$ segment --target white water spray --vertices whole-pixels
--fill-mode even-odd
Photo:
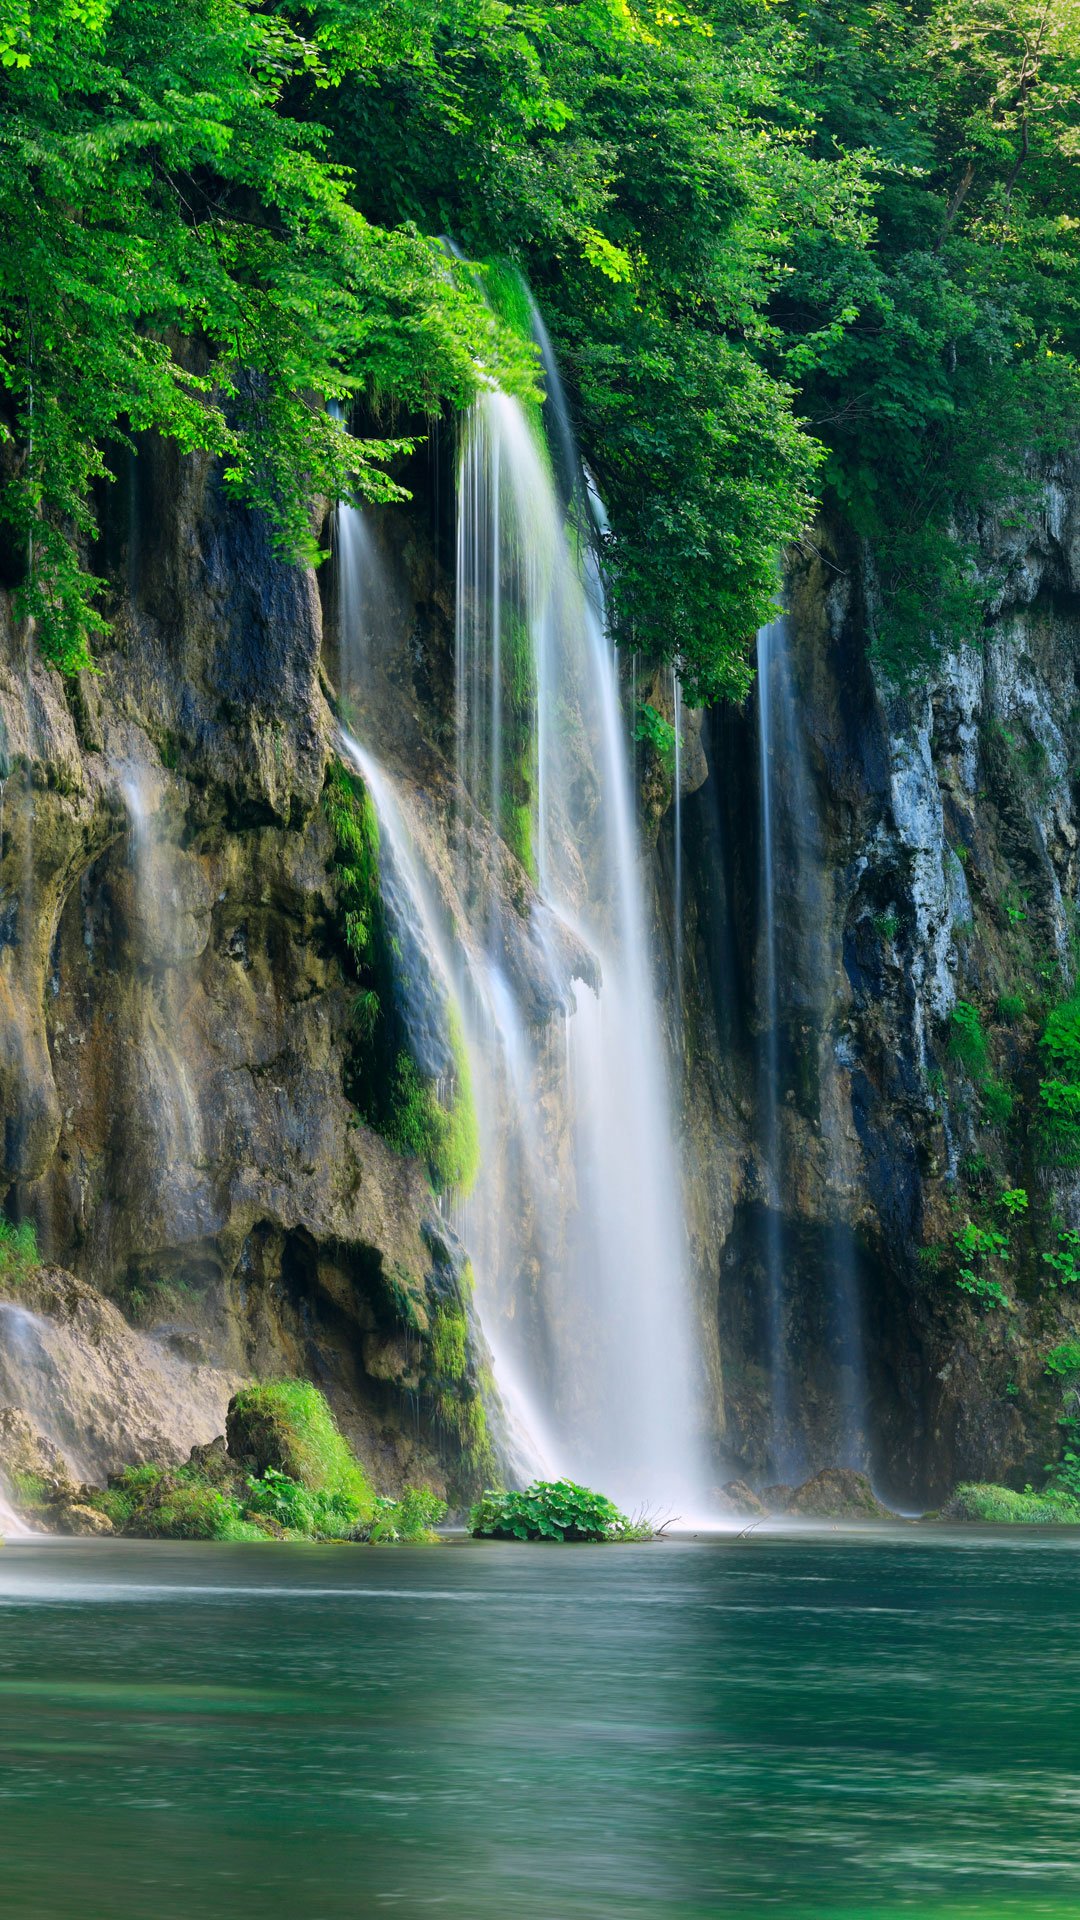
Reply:
[[[533,1436],[533,1463],[594,1482],[628,1504],[692,1502],[701,1495],[680,1180],[650,957],[625,725],[604,614],[588,497],[573,451],[565,400],[548,350],[544,365],[562,462],[576,478],[572,499],[561,502],[543,432],[517,402],[494,390],[477,401],[464,426],[459,473],[455,650],[457,811],[453,912],[429,835],[406,828],[407,796],[364,747],[349,749],[366,782],[437,971],[459,1007],[478,1107],[482,1169],[475,1193],[456,1207],[456,1224],[474,1260],[478,1303],[503,1395]],[[483,813],[534,881],[536,895],[513,905],[513,869],[476,827]]]

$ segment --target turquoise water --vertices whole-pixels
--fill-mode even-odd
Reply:
[[[624,1920],[769,1912],[794,1920],[864,1916],[1080,1916],[1080,1543],[1068,1534],[947,1535],[912,1531],[851,1537],[837,1532],[601,1549],[463,1543],[425,1550],[90,1542],[11,1544],[0,1555],[0,1911],[25,1920],[362,1920],[367,1914],[438,1920]]]

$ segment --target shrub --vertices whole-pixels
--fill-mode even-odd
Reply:
[[[988,1077],[983,1083],[981,1091],[981,1110],[984,1123],[992,1128],[1006,1125],[1012,1116],[1014,1108],[1014,1095],[1007,1083],[994,1077]]]
[[[1047,1079],[1040,1084],[1039,1093],[1040,1110],[1036,1124],[1037,1136],[1045,1158],[1061,1166],[1080,1166],[1080,1086],[1054,1079]]]
[[[346,1492],[313,1492],[271,1466],[261,1476],[247,1477],[247,1497],[243,1504],[246,1515],[270,1520],[285,1531],[312,1538],[337,1539],[350,1535],[363,1517],[356,1501]]]
[[[433,1530],[445,1516],[447,1508],[444,1501],[427,1488],[407,1487],[398,1501],[382,1497],[376,1500],[374,1517],[366,1536],[373,1544],[408,1543],[433,1543],[437,1537]]]
[[[988,1062],[987,1044],[978,1010],[967,1001],[959,1001],[952,1011],[948,1053],[975,1079],[986,1076]]]
[[[238,1502],[207,1484],[181,1483],[167,1488],[160,1500],[150,1500],[129,1520],[126,1531],[138,1533],[141,1537],[204,1540],[248,1537],[242,1521]]]
[[[233,1459],[252,1459],[261,1478],[270,1468],[314,1494],[337,1496],[350,1503],[354,1519],[369,1518],[374,1508],[374,1494],[364,1470],[338,1428],[323,1394],[309,1382],[289,1380],[260,1383],[240,1390],[230,1404],[227,1417],[228,1447]]]
[[[1080,1081],[1080,997],[1063,1003],[1050,1012],[1040,1044],[1059,1071],[1062,1078],[1072,1082]]]
[[[954,1519],[990,1523],[1029,1524],[1080,1523],[1080,1501],[1061,1489],[1052,1487],[1036,1494],[1029,1486],[1022,1493],[996,1485],[967,1483],[957,1487],[946,1509],[947,1516]]]
[[[0,1285],[18,1286],[40,1265],[35,1227],[29,1219],[15,1224],[0,1217]]]
[[[607,1542],[651,1537],[652,1529],[645,1524],[632,1522],[607,1497],[562,1479],[555,1482],[535,1482],[523,1491],[487,1490],[470,1511],[469,1525],[472,1535],[506,1539]]]

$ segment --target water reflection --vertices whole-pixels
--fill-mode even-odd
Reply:
[[[155,1920],[341,1920],[387,1912],[468,1920],[626,1920],[772,1911],[791,1917],[1075,1915],[1080,1909],[1080,1657],[1074,1628],[1077,1547],[1069,1536],[962,1537],[903,1535],[765,1537],[630,1550],[453,1546],[425,1552],[80,1542],[7,1547],[0,1562],[0,1905],[21,1920],[112,1920],[122,1911]]]

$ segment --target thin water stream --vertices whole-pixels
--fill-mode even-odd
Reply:
[[[863,1333],[851,1234],[844,1223],[841,1154],[832,1086],[838,1068],[832,1052],[822,1046],[839,958],[831,950],[826,925],[825,870],[821,823],[801,714],[788,621],[784,617],[761,629],[756,640],[761,862],[760,888],[758,1102],[766,1187],[763,1244],[770,1371],[772,1471],[785,1480],[796,1480],[823,1464],[866,1467],[866,1393]],[[781,1122],[781,1095],[785,1083],[784,1038],[801,1029],[801,1046],[813,1046],[824,1155],[825,1204],[830,1213],[819,1280],[824,1293],[834,1377],[827,1385],[835,1403],[836,1457],[826,1462],[810,1457],[799,1394],[808,1364],[797,1352],[793,1331],[799,1308],[792,1292],[794,1263],[786,1219],[786,1199],[794,1172],[785,1160],[785,1130]]]

